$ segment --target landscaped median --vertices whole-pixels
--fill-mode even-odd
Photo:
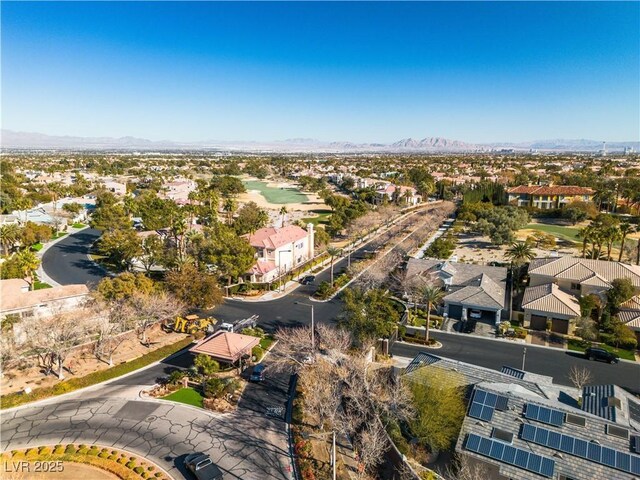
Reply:
[[[112,474],[123,480],[139,480],[143,479],[164,480],[171,479],[168,475],[146,459],[133,456],[131,454],[110,448],[102,448],[95,446],[69,444],[67,445],[44,446],[22,450],[14,450],[0,454],[2,462],[2,473],[10,478],[15,474],[17,478],[29,478],[27,471],[37,476],[37,472],[55,478],[96,478],[99,473],[96,469],[102,470],[106,473],[99,478],[112,478]]]
[[[98,371],[79,378],[72,378],[49,387],[36,388],[28,394],[22,392],[18,392],[6,395],[0,397],[0,410],[51,397],[94,385],[127,374],[161,360],[172,354],[177,352],[190,345],[193,341],[191,337],[188,337],[175,343],[160,348],[125,363],[120,364],[105,370]]]

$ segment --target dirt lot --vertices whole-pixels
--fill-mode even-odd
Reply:
[[[36,365],[37,357],[30,362],[34,365],[19,369],[12,369],[5,372],[0,382],[0,390],[3,395],[23,390],[27,386],[32,388],[49,386],[53,385],[59,381],[56,374],[52,373],[46,377],[42,368]],[[129,335],[113,356],[114,365],[136,358],[156,349],[183,339],[186,335],[177,333],[165,333],[157,326],[147,334],[152,343],[150,348],[141,345],[135,334]],[[68,358],[64,365],[71,368],[71,373],[68,369],[64,371],[65,378],[81,377],[93,372],[110,367],[106,362],[97,360],[90,346],[80,348]]]

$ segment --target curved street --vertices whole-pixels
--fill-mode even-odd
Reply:
[[[61,285],[76,284],[96,285],[101,280],[108,275],[106,271],[88,258],[89,248],[101,235],[99,230],[88,228],[75,233],[67,235],[45,251],[42,258],[42,268],[50,278]]]
[[[218,414],[172,402],[139,398],[139,391],[154,384],[157,378],[189,362],[188,353],[177,358],[62,398],[53,398],[43,403],[2,412],[2,439],[0,446],[2,451],[41,445],[76,443],[94,444],[122,449],[147,458],[164,469],[174,478],[190,478],[182,464],[186,455],[196,452],[206,453],[224,470],[225,478],[246,479],[289,479],[291,461],[284,417],[287,387],[286,380],[276,377],[259,384],[249,384],[236,411],[232,413]]]

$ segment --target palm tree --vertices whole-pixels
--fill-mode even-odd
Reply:
[[[513,242],[509,247],[505,253],[505,257],[511,261],[512,265],[519,267],[523,265],[531,260],[535,258],[535,254],[531,245],[525,242]]]
[[[5,254],[9,254],[11,249],[20,238],[20,227],[16,224],[5,224],[0,227],[0,244],[2,248],[2,252]]]
[[[591,236],[593,232],[593,226],[589,225],[579,230],[578,235],[579,238],[582,238],[582,255],[581,253],[582,258],[585,258],[587,246],[591,241]]]
[[[339,255],[340,251],[339,249],[335,247],[329,246],[327,249],[327,253],[329,254],[331,258],[330,275],[330,283],[333,288],[334,280],[334,261],[335,257]]]
[[[227,224],[230,225],[232,220],[233,214],[237,207],[236,201],[232,198],[226,198],[223,204],[223,209],[227,214]]]
[[[29,283],[29,289],[33,291],[34,283],[34,275],[40,263],[40,261],[35,253],[27,249],[25,249],[17,253],[18,264],[20,271],[24,274],[25,280],[28,278],[27,282]]]
[[[427,308],[427,317],[425,327],[425,342],[428,343],[429,339],[430,317],[432,308],[440,304],[444,296],[444,293],[442,289],[436,286],[432,285],[426,285],[421,289],[420,293],[420,297],[421,303],[426,304]]]
[[[621,262],[623,253],[624,252],[625,242],[626,238],[629,233],[633,233],[633,226],[628,222],[624,222],[620,224],[619,229],[621,237],[621,244],[618,258],[618,262]]]
[[[281,216],[281,227],[284,227],[285,217],[288,212],[286,206],[282,206],[279,212]]]
[[[607,247],[607,260],[611,262],[611,252],[613,245],[613,243],[621,237],[621,233],[619,228],[617,225],[613,225],[606,228],[604,232],[604,236],[606,241]]]
[[[509,310],[510,320],[512,315],[512,310],[511,306],[513,297],[513,288],[515,283],[514,279],[515,275],[514,268],[518,273],[518,278],[520,278],[520,268],[526,263],[532,260],[535,256],[532,246],[528,243],[524,242],[513,242],[507,250],[505,254],[506,258],[510,260],[511,264],[511,289],[509,298],[510,302]]]

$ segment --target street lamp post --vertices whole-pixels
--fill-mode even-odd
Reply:
[[[526,350],[527,350],[525,346],[523,349],[522,365],[522,369],[524,372],[525,368]]]
[[[311,338],[312,350],[312,354],[315,353],[315,333],[314,312],[314,305],[306,303],[296,301],[295,304],[311,307]]]
[[[281,258],[281,254],[284,253],[290,253],[293,251],[291,250],[280,250],[282,251],[278,251],[278,267],[280,271],[279,280],[279,285],[278,289],[279,293],[281,291],[282,283],[282,269],[281,264],[282,266]],[[285,285],[285,290],[286,288],[286,283]],[[285,272],[286,274],[286,270],[285,268]]]

